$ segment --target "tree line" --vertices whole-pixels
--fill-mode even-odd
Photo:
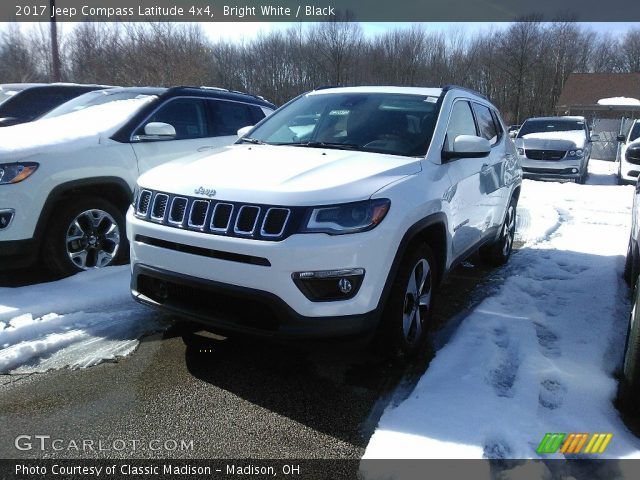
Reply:
[[[324,85],[384,85],[439,86],[450,83],[468,87],[487,95],[500,109],[508,122],[517,123],[530,116],[551,114],[569,74],[573,72],[596,72],[609,73],[640,72],[640,28],[631,29],[622,36],[595,32],[583,25],[571,22],[542,22],[539,18],[531,17],[501,28],[492,27],[474,34],[457,27],[446,31],[431,31],[418,24],[401,27],[374,35],[365,35],[360,24],[347,19],[315,24],[299,24],[288,29],[258,34],[255,38],[235,41],[209,39],[199,24],[163,23],[83,23],[59,37],[63,81],[117,85],[209,85],[259,94],[279,105],[305,91]],[[11,24],[0,32],[0,83],[50,81],[52,68],[48,24],[25,31]]]

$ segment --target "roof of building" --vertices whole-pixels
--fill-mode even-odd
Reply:
[[[640,73],[573,73],[568,77],[557,103],[556,108],[583,106],[594,106],[598,105],[598,100],[606,98],[621,97],[640,98]]]

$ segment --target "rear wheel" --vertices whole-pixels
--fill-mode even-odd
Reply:
[[[58,208],[56,216],[50,220],[43,242],[43,263],[54,273],[61,276],[67,276],[81,271],[101,268],[120,263],[126,260],[128,253],[128,245],[125,233],[125,218],[118,208],[106,200],[96,197],[69,199]]]
[[[509,259],[512,252],[516,228],[516,200],[512,198],[507,209],[503,223],[501,227],[499,238],[492,244],[485,246],[480,249],[480,256],[485,262],[493,266],[500,266],[506,264]]]
[[[424,343],[427,336],[432,312],[433,295],[435,288],[437,276],[437,268],[432,250],[425,244],[421,244],[412,248],[405,256],[396,275],[384,313],[383,323],[378,334],[377,342],[384,352],[394,358],[410,358],[416,355]]]

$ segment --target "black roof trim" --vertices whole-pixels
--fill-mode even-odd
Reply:
[[[184,85],[182,86],[175,86],[167,89],[167,96],[171,96],[182,93],[192,93],[196,92],[201,95],[207,96],[213,98],[226,98],[246,101],[246,100],[251,99],[254,104],[276,109],[275,105],[267,100],[263,97],[249,93],[231,90],[219,87],[199,86],[190,86]]]

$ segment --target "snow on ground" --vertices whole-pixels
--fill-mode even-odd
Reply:
[[[617,386],[613,374],[621,360],[629,309],[628,292],[621,278],[630,227],[633,187],[615,186],[615,163],[591,160],[589,185],[524,180],[519,207],[519,236],[525,245],[513,255],[508,265],[494,272],[502,285],[469,312],[449,342],[439,351],[411,394],[400,404],[387,406],[363,458],[537,458],[536,449],[546,432],[613,432],[613,438],[602,458],[640,457],[640,440],[629,433],[612,404]],[[392,478],[377,465],[371,469],[364,462],[361,467],[368,478]],[[545,458],[563,458],[559,453]]]
[[[67,367],[82,368],[130,354],[137,347],[139,338],[145,333],[163,328],[157,313],[134,302],[131,298],[129,288],[130,266],[123,266],[85,272],[59,281],[16,288],[0,288],[0,373],[32,373]]]

